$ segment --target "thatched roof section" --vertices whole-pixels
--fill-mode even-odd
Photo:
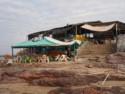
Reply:
[[[61,34],[62,33],[63,34],[67,31],[71,29],[76,27],[77,25],[78,28],[82,28],[80,27],[84,25],[84,24],[88,24],[94,26],[103,26],[113,24],[117,24],[118,28],[118,30],[123,31],[121,30],[125,30],[125,23],[123,23],[119,21],[104,22],[98,21],[94,21],[92,22],[86,22],[74,24],[72,24],[65,26],[56,28],[49,30],[36,32],[28,35],[28,40],[33,39],[31,38],[37,37],[41,34],[43,34],[43,36],[47,36],[51,34],[53,35],[57,34]],[[115,28],[114,29],[115,31]]]
[[[58,34],[65,33],[65,31],[69,30],[77,26],[81,26],[87,23],[94,23],[92,24],[97,23],[101,23],[101,21],[94,21],[92,22],[86,22],[74,24],[69,25],[62,27],[60,27],[49,30],[36,32],[28,35],[28,38],[29,40],[40,35],[40,34],[44,34],[42,35],[45,36],[52,34],[55,35],[53,34]]]

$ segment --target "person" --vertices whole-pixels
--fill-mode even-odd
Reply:
[[[69,47],[67,50],[67,55],[70,59],[71,57],[71,51]]]

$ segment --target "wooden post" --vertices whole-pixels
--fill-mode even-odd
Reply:
[[[31,48],[31,56],[32,54],[32,46]]]
[[[65,31],[65,40],[67,37],[67,31]]]
[[[110,73],[109,72],[103,81],[101,85],[101,91],[102,93],[102,89],[104,84],[108,77],[109,77]]]
[[[76,50],[75,52],[76,46],[76,42],[74,45],[74,57],[76,54]],[[77,29],[77,25],[76,28],[76,36],[78,34]]]
[[[76,54],[76,50],[75,52],[76,44],[75,42],[74,45],[74,57]]]
[[[109,72],[103,81],[101,85],[103,86],[105,82],[110,74]]]
[[[47,54],[47,50],[48,46],[46,46],[46,56]]]
[[[118,25],[116,23],[116,47],[118,53]]]
[[[76,25],[76,30],[75,34],[77,35],[77,27]]]
[[[13,46],[12,47],[12,60],[14,63],[14,57]]]

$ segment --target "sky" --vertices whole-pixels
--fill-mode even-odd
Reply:
[[[0,55],[7,54],[11,54],[11,46],[19,42],[25,41],[27,38],[27,36],[28,34],[40,31],[51,29],[57,27],[64,26],[67,24],[71,24],[83,22],[94,21],[98,21],[98,20],[106,22],[107,21],[113,21],[117,20],[120,21],[125,22],[125,0],[0,0]]]

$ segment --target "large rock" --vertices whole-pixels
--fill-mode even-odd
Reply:
[[[118,53],[107,55],[107,57],[105,59],[106,63],[111,65],[115,67],[117,69],[125,72],[125,52],[118,52]]]
[[[125,38],[125,34],[120,34],[118,37],[118,51],[123,52],[125,52],[125,40],[124,42]]]
[[[104,78],[105,78],[107,74],[89,74],[91,75],[86,74],[82,75],[84,74],[77,74],[77,72],[75,72],[67,70],[53,70],[55,69],[51,70],[50,69],[48,70],[43,69],[45,70],[26,69],[13,69],[15,68],[9,69],[8,67],[8,71],[3,72],[1,76],[0,77],[0,83],[14,83],[25,82],[31,84],[29,85],[45,86],[58,86],[65,87],[76,86],[80,86],[89,85],[91,83],[96,83],[96,82],[104,80]],[[125,81],[125,76],[121,77],[118,77],[114,75],[115,76],[109,75],[111,76],[107,79],[110,80],[121,80]]]
[[[125,52],[117,52],[119,53],[111,54],[106,56],[106,63],[115,64],[125,64]]]
[[[80,94],[101,94],[101,92],[93,88],[85,88],[83,92]]]
[[[62,70],[40,70],[24,69],[22,70],[18,69],[20,70],[16,69],[18,70],[11,68],[13,69],[9,69],[8,67],[8,71],[3,72],[0,78],[0,83],[13,83],[22,82],[26,82],[32,85],[47,86],[75,86],[87,85],[88,84],[97,82],[105,77],[105,75],[79,75],[76,73],[71,71],[65,70],[66,71]]]
[[[120,87],[116,87],[118,86],[107,89],[102,89],[103,93],[104,94],[125,94],[125,89]]]

